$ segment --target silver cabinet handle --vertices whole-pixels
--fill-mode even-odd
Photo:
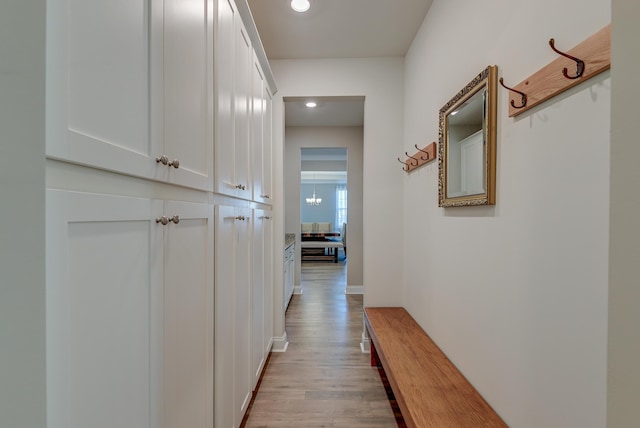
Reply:
[[[244,185],[240,184],[236,184],[235,187],[236,189],[245,190],[246,190],[246,187]]]
[[[163,216],[156,218],[156,223],[159,223],[163,225],[166,225],[171,222],[178,224],[180,221],[180,217],[177,215],[175,215],[171,217]]]
[[[258,218],[263,219],[269,220],[273,217],[269,216],[261,216]]]
[[[260,197],[266,199],[270,199],[270,196],[268,195],[260,195]]]
[[[171,167],[172,166],[177,169],[178,168],[180,163],[178,159],[175,159],[170,161],[168,157],[165,155],[163,155],[155,158],[157,163],[162,163],[163,165]]]

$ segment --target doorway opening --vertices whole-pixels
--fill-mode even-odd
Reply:
[[[295,234],[297,246],[295,258],[294,293],[302,294],[301,269],[304,258],[301,249],[304,228],[316,234],[326,230],[325,236],[313,236],[313,238],[334,241],[324,248],[322,243],[304,246],[318,246],[317,255],[326,258],[322,263],[335,266],[337,253],[337,262],[347,266],[345,292],[351,294],[361,294],[363,281],[362,209],[364,97],[284,97],[285,115],[284,148],[285,233]],[[348,239],[346,254],[342,240],[346,232]],[[312,99],[316,106],[311,108],[305,105]],[[304,236],[305,240],[311,237],[308,233]]]
[[[347,148],[301,148],[300,201],[301,235],[301,263],[312,262],[329,262],[346,264],[346,236],[348,213]]]

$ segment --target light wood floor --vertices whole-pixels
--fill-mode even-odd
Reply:
[[[338,263],[303,263],[301,280],[303,295],[294,295],[286,315],[286,327],[289,343],[286,353],[272,353],[257,393],[242,426],[249,428],[264,427],[343,427],[347,428],[366,427],[392,427],[405,426],[400,417],[398,423],[377,368],[370,367],[370,354],[363,354],[359,347],[363,326],[362,295],[345,295],[346,277],[346,267],[342,261]]]

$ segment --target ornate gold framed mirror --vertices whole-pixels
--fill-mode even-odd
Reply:
[[[496,168],[497,83],[497,66],[488,66],[439,110],[439,207],[445,207],[488,205],[495,205]]]

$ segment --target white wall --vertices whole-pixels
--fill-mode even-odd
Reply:
[[[368,306],[400,306],[402,302],[402,241],[402,193],[403,173],[396,159],[401,154],[403,105],[403,61],[399,58],[383,59],[288,60],[277,60],[270,63],[279,89],[274,99],[274,152],[282,154],[284,134],[283,97],[304,96],[365,96],[363,171],[363,284],[365,288],[364,302]],[[281,170],[276,168],[274,182],[277,186],[282,178]],[[279,204],[276,213],[283,212],[283,207]]]
[[[613,0],[612,69],[611,73],[612,91],[610,214],[609,328],[608,378],[608,428],[624,428],[638,425],[640,418],[640,371],[637,366],[640,359],[640,315],[638,308],[640,301],[640,291],[638,275],[638,263],[640,255],[640,194],[637,187],[640,182],[638,131],[637,101],[640,97],[640,87],[637,83],[638,70],[640,66],[640,28],[637,21],[640,16],[640,3],[636,0]]]
[[[351,290],[360,288],[363,284],[363,242],[362,238],[363,218],[363,127],[287,127],[286,131],[285,144],[285,204],[286,208],[285,221],[285,230],[289,233],[295,233],[299,243],[300,237],[300,225],[302,221],[300,198],[301,193],[300,174],[302,148],[336,147],[343,147],[347,149],[347,174],[348,188],[347,203],[348,207],[347,218],[349,235],[348,250],[347,286]],[[300,286],[300,246],[296,246],[296,267],[295,282],[296,286]],[[335,209],[326,221],[334,223]],[[335,186],[329,186],[335,194]],[[327,195],[330,200],[333,195]]]
[[[45,123],[45,22],[46,4],[45,0],[33,1],[10,0],[0,2],[0,224],[0,426],[5,427],[44,427],[46,419],[45,324],[45,264],[44,243],[45,197],[44,149]]]
[[[404,305],[512,428],[603,427],[606,423],[608,232],[609,216],[610,80],[609,71],[513,119],[508,117],[508,93],[500,87],[498,97],[497,203],[494,207],[437,208],[438,167],[436,161],[404,177]],[[487,65],[497,64],[506,84],[515,85],[557,57],[548,46],[548,39],[554,37],[558,48],[567,50],[610,23],[610,0],[583,0],[513,2],[489,0],[480,5],[470,0],[435,0],[405,60],[405,150],[438,139],[438,110]]]

